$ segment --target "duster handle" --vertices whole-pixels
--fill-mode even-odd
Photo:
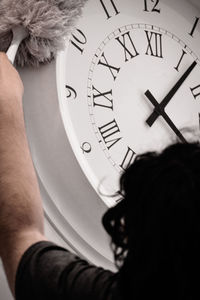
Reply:
[[[28,35],[28,30],[23,27],[24,26],[19,25],[12,29],[13,33],[13,39],[9,48],[6,53],[8,57],[8,58],[12,64],[14,64],[15,58],[19,47],[21,43]]]

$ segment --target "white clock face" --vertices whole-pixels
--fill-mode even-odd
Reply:
[[[150,150],[158,150],[165,146],[169,139],[177,138],[184,142],[188,141],[182,129],[186,127],[199,128],[200,95],[200,13],[194,1],[148,0],[89,0],[84,9],[83,13],[64,51],[59,54],[57,62],[57,73],[60,108],[66,132],[79,163],[90,182],[105,203],[109,206],[114,204],[119,199],[108,197],[118,190],[118,182],[120,173],[132,163],[136,154]]]

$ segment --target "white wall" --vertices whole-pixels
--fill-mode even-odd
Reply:
[[[2,263],[0,260],[0,299],[3,300],[13,300],[13,298],[10,291],[8,287],[8,284],[3,270]]]

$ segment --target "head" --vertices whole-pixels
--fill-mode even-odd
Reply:
[[[166,299],[173,295],[177,299],[192,299],[192,292],[197,292],[199,283],[197,276],[200,266],[200,145],[197,141],[188,144],[175,143],[167,147],[161,153],[149,152],[137,156],[134,162],[122,175],[120,179],[120,192],[123,198],[116,206],[109,209],[103,217],[103,225],[112,238],[112,243],[116,264],[120,270],[120,286],[124,294],[132,295],[137,299],[145,299],[144,297],[154,296],[154,298]],[[195,279],[198,282],[195,289]]]

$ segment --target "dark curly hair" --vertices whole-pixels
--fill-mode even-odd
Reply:
[[[161,152],[149,152],[137,156],[132,165],[120,177],[120,192],[123,197],[119,203],[107,211],[102,219],[104,227],[111,237],[116,265],[119,269],[119,284],[122,295],[127,299],[144,299],[151,297],[155,299],[196,299],[200,297],[199,283],[200,279],[200,224],[200,145],[198,141],[184,144],[175,143],[167,147]]]

